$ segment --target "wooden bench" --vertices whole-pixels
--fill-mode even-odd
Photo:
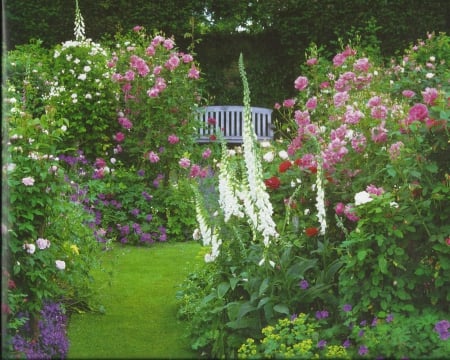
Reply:
[[[199,131],[199,137],[197,141],[201,143],[211,142],[211,136],[215,134],[221,134],[227,143],[232,143],[239,144],[243,143],[243,118],[244,106],[210,106],[199,109],[199,119],[203,126]],[[273,136],[272,119],[272,109],[257,107],[252,107],[251,110],[253,124],[258,140],[272,140]]]

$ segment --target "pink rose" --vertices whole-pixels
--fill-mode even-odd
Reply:
[[[295,99],[287,99],[283,101],[283,106],[287,108],[293,107],[295,104]]]
[[[299,76],[295,81],[294,84],[296,89],[300,91],[305,90],[308,85],[308,80],[307,78],[303,76]]]
[[[430,105],[434,105],[434,100],[438,97],[438,93],[437,89],[427,87],[422,93],[423,98],[426,104]]]
[[[415,96],[415,92],[411,90],[404,90],[403,92],[402,90],[402,95],[408,98],[413,98],[411,97]]]
[[[412,122],[413,121],[420,121],[425,120],[428,116],[428,109],[426,105],[419,103],[417,103],[411,107],[409,111],[409,113],[408,120]]]

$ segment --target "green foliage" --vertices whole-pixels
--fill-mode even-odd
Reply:
[[[62,301],[70,312],[78,308],[88,308],[93,288],[92,280],[89,275],[90,270],[97,265],[96,258],[97,247],[87,223],[90,219],[80,206],[69,201],[71,189],[65,178],[65,174],[55,155],[64,147],[61,141],[64,135],[65,120],[57,119],[51,111],[35,119],[28,112],[20,111],[20,103],[9,97],[8,102],[14,105],[7,113],[7,127],[9,140],[7,156],[7,162],[3,168],[4,189],[8,190],[7,231],[8,267],[4,266],[9,278],[8,299],[8,327],[12,334],[20,327],[21,321],[15,317],[20,313],[28,312],[34,321],[46,300]],[[32,328],[35,337],[37,329]]]
[[[280,318],[277,322],[262,329],[262,337],[255,337],[249,338],[238,348],[238,358],[258,359],[263,358],[360,358],[361,356],[395,358],[407,355],[416,358],[440,358],[445,357],[449,350],[449,342],[441,338],[435,327],[440,320],[440,314],[433,312],[416,313],[412,316],[395,315],[382,312],[379,317],[368,319],[357,319],[350,310],[343,315],[344,323],[332,325],[327,313],[322,315],[318,313],[314,318],[304,313],[288,318]]]
[[[341,345],[327,343],[320,328],[322,324],[318,320],[310,318],[305,313],[301,313],[297,316],[294,316],[291,320],[286,318],[279,319],[274,326],[270,325],[262,329],[263,338],[257,342],[252,338],[248,338],[244,344],[242,344],[238,350],[238,358],[244,359],[277,358],[300,358],[304,359],[313,358],[348,358],[348,354],[345,348]]]

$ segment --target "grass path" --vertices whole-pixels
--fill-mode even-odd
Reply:
[[[177,308],[175,294],[179,285],[195,264],[201,261],[198,255],[200,248],[198,243],[189,242],[185,243],[166,243],[144,248],[126,247],[118,247],[105,254],[105,267],[113,269],[112,285],[108,286],[109,277],[104,271],[95,275],[100,287],[99,301],[105,308],[105,314],[95,313],[75,314],[71,316],[68,331],[70,343],[68,359],[82,359],[119,358],[123,359],[142,358],[173,359],[177,358],[192,359],[197,355],[191,350],[188,342],[184,335],[184,324],[176,320]]]

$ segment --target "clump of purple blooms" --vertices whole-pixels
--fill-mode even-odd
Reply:
[[[434,329],[439,335],[440,339],[445,340],[447,340],[450,336],[449,334],[450,322],[446,320],[441,320],[435,324],[435,328]]]
[[[38,327],[39,335],[32,334],[29,320],[25,323],[21,329],[12,339],[12,344],[14,352],[21,353],[25,355],[27,359],[40,359],[65,358],[69,348],[69,343],[66,330],[67,318],[60,303],[48,303],[43,306],[40,314],[41,316],[38,322]]]

